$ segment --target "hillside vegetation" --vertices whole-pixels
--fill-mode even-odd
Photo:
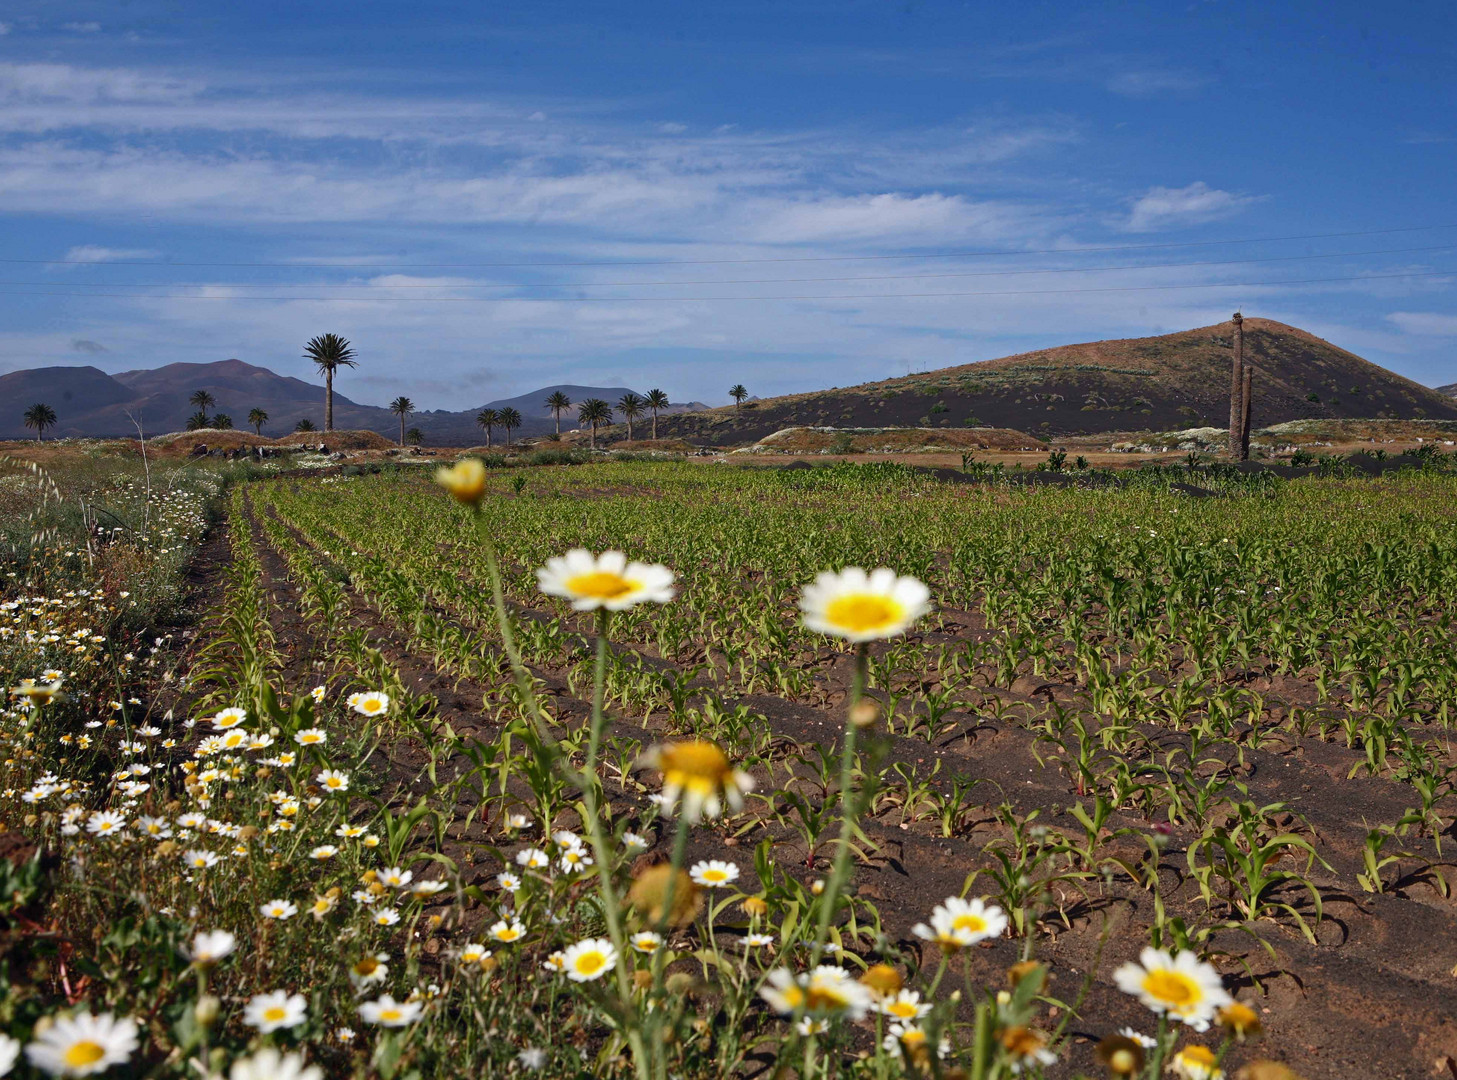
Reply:
[[[1025,431],[1041,438],[1112,431],[1180,429],[1227,424],[1233,324],[1225,323],[1166,335],[1070,345],[855,386],[784,396],[665,419],[659,424],[664,435],[725,446],[754,441],[783,428],[798,426],[871,427],[999,427]],[[1457,419],[1457,400],[1396,374],[1302,330],[1272,320],[1249,318],[1244,321],[1246,361],[1254,368],[1253,424],[1256,428],[1298,419],[1395,418]]]

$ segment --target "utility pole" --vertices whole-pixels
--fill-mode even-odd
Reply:
[[[1243,320],[1240,311],[1232,315],[1233,327],[1233,355],[1228,440],[1227,448],[1230,461],[1245,460],[1241,452],[1244,445],[1244,432],[1246,409],[1246,385],[1243,358]]]
[[[1250,435],[1251,427],[1252,387],[1252,367],[1245,365],[1243,369],[1241,413],[1242,412],[1241,428],[1240,461],[1247,461],[1249,457]]]

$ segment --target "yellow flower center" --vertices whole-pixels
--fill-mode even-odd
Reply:
[[[567,580],[565,584],[569,591],[579,596],[602,600],[613,600],[631,592],[640,587],[640,583],[612,573],[596,571],[589,573],[575,576]]]
[[[888,1006],[887,1010],[891,1015],[901,1019],[907,1019],[914,1018],[918,1011],[918,1006],[913,1003],[905,1001],[896,1001]]]
[[[584,975],[594,975],[606,965],[605,955],[600,952],[587,952],[578,957],[575,966],[577,971]]]
[[[717,869],[704,870],[702,876],[706,881],[715,882],[725,881],[728,878],[726,873]]]
[[[1207,1067],[1213,1067],[1216,1060],[1214,1052],[1202,1045],[1193,1044],[1183,1048],[1178,1055],[1185,1064]]]
[[[844,993],[836,986],[816,982],[812,982],[804,996],[805,1007],[812,1011],[819,1010],[839,1010],[846,1007],[848,1000]]]
[[[953,931],[968,931],[974,933],[984,932],[987,928],[986,920],[980,916],[972,914],[962,914],[955,917],[952,923]]]
[[[1166,969],[1159,969],[1147,973],[1143,982],[1143,989],[1150,996],[1175,1008],[1185,1008],[1198,1002],[1203,995],[1197,983],[1184,974]]]
[[[659,752],[659,759],[666,783],[682,787],[698,793],[711,793],[714,788],[723,784],[731,773],[729,761],[717,745],[704,740],[692,740],[664,745]]]
[[[904,618],[905,610],[901,605],[888,597],[868,594],[854,594],[836,598],[825,609],[825,618],[831,624],[856,633],[861,633],[879,629],[895,624]]]
[[[75,1067],[82,1067],[92,1065],[101,1060],[105,1055],[105,1047],[95,1042],[87,1040],[81,1040],[71,1045],[64,1054],[64,1059],[67,1065]]]
[[[377,960],[373,958],[366,958],[355,964],[354,969],[356,974],[362,977],[367,977],[373,974],[378,970],[379,964]]]
[[[278,1022],[284,1020],[287,1014],[286,1010],[281,1007],[275,1006],[265,1010],[263,1015],[265,1020],[269,1022]]]
[[[385,1022],[397,1020],[401,1018],[403,1014],[398,1008],[384,1008],[379,1013],[380,1019]]]

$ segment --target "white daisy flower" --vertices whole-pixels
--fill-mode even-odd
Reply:
[[[259,1050],[249,1058],[240,1059],[234,1062],[229,1073],[229,1080],[323,1080],[323,1074],[319,1067],[305,1064],[304,1058],[298,1053],[281,1054],[278,1050],[268,1047]]]
[[[586,611],[604,608],[610,611],[620,611],[644,602],[667,603],[674,598],[674,574],[663,565],[628,561],[621,551],[608,551],[596,556],[584,549],[576,548],[561,556],[549,559],[546,566],[537,570],[539,588],[543,593],[568,599],[575,610]]]
[[[837,573],[827,571],[818,574],[814,583],[803,588],[799,602],[806,628],[857,643],[893,637],[903,633],[918,619],[930,611],[929,589],[915,577],[899,576],[891,569],[879,568],[868,574],[859,567],[848,567]]]
[[[1113,977],[1120,990],[1137,998],[1154,1013],[1165,1014],[1190,1026],[1207,1026],[1217,1010],[1229,1004],[1233,998],[1225,991],[1218,971],[1187,949],[1173,955],[1167,950],[1145,947],[1140,954],[1139,961],[1125,963],[1113,972]]]
[[[359,1008],[360,1017],[367,1023],[387,1027],[404,1027],[417,1021],[423,1009],[423,1004],[418,1001],[396,1002],[391,995],[385,994],[375,1001],[362,1003]]]
[[[601,977],[614,966],[617,960],[617,952],[611,942],[605,939],[585,939],[569,947],[563,955],[562,966],[568,978],[575,982],[593,981]]]
[[[297,913],[297,906],[290,901],[281,899],[276,899],[267,902],[260,906],[260,913],[264,918],[278,920],[287,920]]]
[[[256,1028],[263,1034],[300,1025],[306,1020],[306,999],[301,995],[289,994],[285,991],[275,991],[253,996],[244,1010],[244,1023]]]
[[[33,1066],[53,1076],[62,1077],[84,1076],[100,1073],[114,1065],[126,1063],[139,1046],[136,1022],[129,1018],[115,1018],[109,1012],[98,1015],[81,1013],[70,1017],[59,1016],[25,1048],[26,1057]]]
[[[690,876],[695,883],[710,888],[719,888],[728,886],[738,879],[740,872],[736,864],[720,860],[707,860],[698,862],[690,868]]]
[[[953,896],[933,910],[930,927],[923,923],[913,926],[913,933],[925,940],[934,941],[944,949],[953,950],[970,946],[1002,934],[1008,925],[1008,920],[1002,909],[979,898],[969,901]]]

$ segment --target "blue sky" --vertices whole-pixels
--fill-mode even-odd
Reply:
[[[1429,385],[1457,381],[1457,226],[1452,180],[1457,159],[1457,17],[1451,4],[1298,4],[624,3],[63,3],[18,1],[0,10],[0,368],[89,363],[109,370],[236,357],[307,377],[300,344],[325,329],[353,338],[362,364],[339,381],[344,394],[374,404],[404,392],[425,408],[462,408],[557,381],[662,387],[676,399],[722,402],[732,381],[762,395],[853,382],[1074,341],[1150,334],[1218,322],[1236,308],[1301,326]]]

